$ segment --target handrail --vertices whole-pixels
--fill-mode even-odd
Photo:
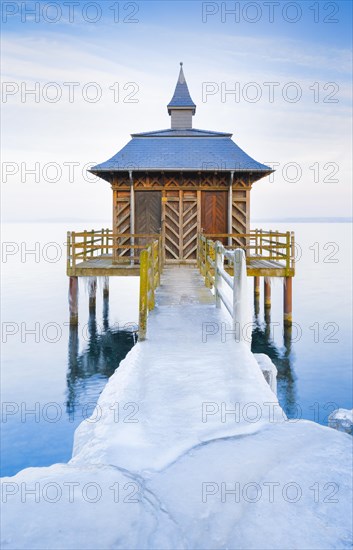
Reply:
[[[134,253],[145,249],[148,244],[154,240],[160,238],[158,234],[137,233],[139,234],[121,233],[115,233],[110,229],[106,229],[76,232],[67,232],[67,268],[74,272],[78,262],[89,260],[93,258],[112,256],[113,264],[122,264],[139,265],[139,254]]]
[[[240,248],[229,250],[225,248],[219,240],[214,243],[215,259],[214,263],[215,267],[214,283],[216,303],[216,307],[220,308],[222,302],[232,318],[233,328],[233,333],[237,341],[249,343],[249,339],[246,334],[247,324],[251,323],[247,308],[246,271],[246,262],[245,251]],[[224,267],[225,257],[229,263],[233,265],[233,276],[229,275]],[[223,280],[228,285],[232,292],[232,301],[223,290],[222,285]]]
[[[162,268],[162,251],[161,238],[159,237],[146,247],[142,251],[140,255],[140,285],[139,308],[139,340],[141,341],[146,340],[148,312],[154,309],[155,305],[155,289],[159,286]]]
[[[213,286],[214,282],[212,271],[212,262],[215,252],[215,241],[227,239],[228,245],[222,244],[227,259],[226,251],[233,250],[237,248],[244,250],[248,266],[252,260],[265,260],[276,263],[277,267],[285,269],[286,273],[293,274],[295,266],[295,248],[294,233],[289,231],[284,233],[277,231],[265,231],[256,229],[244,234],[239,233],[227,234],[200,234],[198,242],[198,263],[201,273],[204,274],[206,286]]]

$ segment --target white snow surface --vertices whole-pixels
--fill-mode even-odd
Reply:
[[[57,464],[47,468],[29,468],[10,478],[3,478],[2,549],[9,549],[267,549],[351,549],[351,439],[349,435],[306,421],[287,421],[247,344],[237,342],[230,336],[223,342],[219,331],[205,341],[205,323],[219,324],[228,320],[223,312],[210,305],[187,304],[172,307],[160,306],[148,317],[148,339],[133,348],[110,379],[99,399],[95,413],[76,430],[73,457],[69,464]],[[23,494],[24,489],[37,487],[37,497]]]
[[[353,421],[353,409],[344,409],[340,408],[331,413],[330,417],[332,417],[332,419],[339,419],[346,420],[352,423]]]

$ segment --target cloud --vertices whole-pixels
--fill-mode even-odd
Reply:
[[[296,40],[278,35],[272,37],[261,35],[230,34],[228,26],[221,32],[192,19],[184,27],[162,26],[156,17],[152,22],[146,20],[137,25],[114,26],[107,32],[108,22],[100,26],[36,28],[36,33],[20,28],[3,37],[3,79],[30,87],[39,83],[40,100],[37,104],[31,95],[22,103],[20,92],[3,103],[3,157],[4,161],[49,162],[100,162],[110,157],[126,144],[130,133],[169,127],[170,123],[166,108],[175,86],[179,61],[183,60],[191,95],[197,104],[194,127],[233,132],[235,141],[258,161],[299,162],[307,172],[306,179],[289,188],[278,173],[274,185],[265,180],[255,184],[252,197],[253,215],[269,217],[280,209],[283,215],[302,215],[303,208],[309,211],[307,197],[315,201],[316,215],[349,215],[350,129],[348,124],[350,91],[347,68],[349,53],[344,48],[319,43],[313,48],[308,41]],[[106,181],[88,185],[80,174],[74,185],[61,181],[56,188],[48,186],[25,188],[25,198],[35,198],[32,212],[34,216],[57,211],[59,202],[66,215],[74,217],[78,207],[88,217],[104,217],[110,209],[110,190]],[[340,184],[318,187],[311,180],[312,172],[308,169],[315,161],[322,167],[329,162],[337,162],[340,167]],[[260,100],[254,103],[241,96],[238,103],[231,96],[223,103],[221,91],[222,82],[229,88],[238,82],[242,94],[248,82],[258,82],[263,95]],[[13,179],[13,186],[8,186],[3,190],[9,216],[28,209],[14,200],[22,185],[20,180]],[[297,104],[285,101],[282,94],[283,87],[293,80],[302,88],[302,98]],[[56,104],[43,98],[43,89],[48,82],[57,82],[62,88],[62,97]],[[323,84],[336,80],[339,84],[338,103],[324,103]],[[96,103],[87,101],[82,90],[88,82],[96,82],[101,88],[103,97]],[[221,90],[202,103],[202,84],[208,81],[216,82]],[[137,103],[126,102],[129,91],[123,88],[129,81],[138,84]],[[278,81],[274,103],[269,102],[265,82]],[[69,103],[67,82],[77,82],[75,102]],[[314,82],[320,83],[320,101],[315,104],[312,86]],[[119,101],[114,103],[114,92],[110,89],[114,83],[119,83]]]

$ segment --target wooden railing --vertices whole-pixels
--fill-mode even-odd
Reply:
[[[155,234],[119,234],[115,233],[110,229],[95,230],[78,232],[67,232],[67,267],[74,270],[78,263],[97,258],[107,259],[111,258],[113,264],[120,265],[134,265],[138,266],[140,262],[140,252],[146,248],[152,241],[158,240],[160,249],[159,255],[162,257],[161,239],[159,235]]]
[[[247,327],[251,325],[251,319],[248,315],[247,302],[247,272],[245,250],[238,248],[229,250],[220,241],[213,242],[212,254],[207,257],[206,261],[213,270],[214,275],[210,281],[209,270],[206,274],[206,279],[208,286],[214,285],[216,302],[216,305],[219,309],[223,303],[232,319],[233,327],[233,333],[237,341],[251,342],[246,335]],[[227,264],[227,267],[232,266],[232,276],[225,268]],[[224,282],[231,291],[225,292]]]
[[[154,309],[155,305],[155,289],[159,286],[163,265],[163,261],[160,243],[160,239],[155,240],[142,251],[140,255],[140,286],[139,309],[139,340],[141,341],[146,340],[148,312]]]
[[[227,246],[221,243],[225,250],[239,248],[245,251],[247,266],[254,260],[264,260],[275,262],[278,266],[283,268],[287,274],[294,273],[295,261],[295,248],[294,233],[289,231],[285,233],[274,231],[253,230],[247,234],[199,234],[197,259],[199,268],[205,279],[206,286],[210,287],[214,285],[214,266],[216,241],[222,240],[227,242]],[[232,267],[226,254],[225,258],[226,264],[226,268]]]

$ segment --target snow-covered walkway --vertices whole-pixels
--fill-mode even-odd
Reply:
[[[82,423],[76,431],[73,459],[67,464],[43,468],[31,468],[4,480],[7,503],[4,511],[2,548],[108,549],[112,548],[137,549],[159,548],[172,549],[303,549],[351,548],[351,437],[308,421],[288,422],[248,346],[225,332],[230,322],[221,309],[216,309],[211,292],[205,288],[197,270],[187,267],[166,268],[157,297],[157,308],[149,315],[147,340],[136,345],[121,364],[104,389],[92,418]],[[22,487],[32,487],[38,486],[38,495],[23,496]]]

